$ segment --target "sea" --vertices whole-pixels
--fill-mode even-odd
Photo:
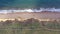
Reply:
[[[43,8],[51,8],[55,7],[56,8],[60,8],[60,0],[0,0],[0,10],[2,8],[6,9],[4,8],[35,8],[39,9],[40,7]]]

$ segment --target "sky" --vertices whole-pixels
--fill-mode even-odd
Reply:
[[[42,7],[45,8],[51,8],[55,7],[56,8],[60,8],[60,0],[0,0],[0,8],[38,8]]]

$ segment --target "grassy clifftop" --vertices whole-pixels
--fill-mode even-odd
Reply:
[[[0,34],[59,34],[60,32],[60,23],[56,21],[50,22],[45,22],[47,21],[43,22],[45,21],[40,22],[36,19],[27,19],[29,20],[21,21],[16,20],[14,21],[8,20],[4,22],[0,22]]]

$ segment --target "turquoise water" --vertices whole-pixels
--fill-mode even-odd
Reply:
[[[46,9],[46,7],[50,8],[53,7],[60,8],[60,0],[0,0],[0,8],[4,7],[2,8],[6,7],[13,8],[34,8],[45,7]]]

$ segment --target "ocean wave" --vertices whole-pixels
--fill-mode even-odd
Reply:
[[[0,10],[0,13],[9,13],[20,12],[38,12],[46,11],[50,12],[48,11],[53,12],[60,12],[60,11],[59,7],[58,9],[54,8],[40,8],[39,10],[37,9],[12,9],[4,10]]]

